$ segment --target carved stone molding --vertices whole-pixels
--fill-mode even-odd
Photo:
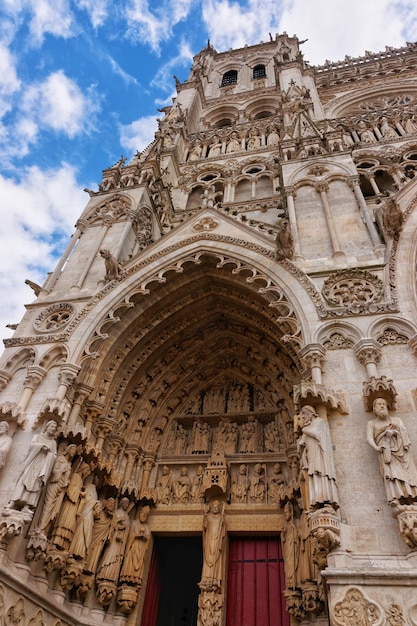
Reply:
[[[61,329],[66,326],[75,313],[75,309],[73,305],[69,303],[56,303],[46,308],[38,315],[33,324],[35,330],[41,333],[50,333]]]
[[[219,226],[219,222],[216,220],[210,217],[205,217],[207,218],[203,218],[197,222],[193,225],[193,229],[196,231],[206,231],[213,230]]]
[[[355,313],[360,313],[368,309],[373,305],[381,302],[384,292],[383,282],[376,276],[367,271],[355,269],[337,271],[328,278],[323,285],[322,294],[325,299],[331,306],[344,307],[350,312]]]
[[[397,393],[393,381],[384,376],[379,378],[371,377],[370,380],[363,383],[363,392],[365,409],[368,413],[373,410],[373,403],[375,399],[379,397],[384,398],[387,402],[389,409],[395,410],[396,406],[396,399]]]
[[[323,347],[327,350],[335,350],[353,347],[354,341],[341,332],[335,331],[330,333],[326,339],[323,339]]]
[[[323,404],[330,409],[334,409],[338,411],[342,414],[348,414],[347,404],[344,392],[331,390],[324,385],[319,384],[313,381],[308,381],[302,380],[299,384],[294,386],[293,390],[294,394],[294,403],[299,408],[304,405],[308,404],[316,408],[319,404]]]

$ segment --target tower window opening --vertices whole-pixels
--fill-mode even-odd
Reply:
[[[253,68],[253,79],[263,78],[266,77],[266,72],[265,65],[259,64]]]
[[[227,85],[236,84],[237,82],[237,78],[238,72],[235,70],[230,70],[224,74],[222,79],[221,86],[225,86]]]

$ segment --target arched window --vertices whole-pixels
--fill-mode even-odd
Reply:
[[[265,66],[262,64],[258,64],[260,65],[256,65],[253,69],[253,79],[263,78],[266,77],[266,73]]]
[[[237,82],[237,78],[238,72],[235,70],[230,70],[224,74],[222,79],[221,86],[225,86],[227,85],[236,84]]]

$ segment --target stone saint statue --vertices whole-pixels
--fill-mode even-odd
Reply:
[[[47,422],[43,432],[33,436],[27,457],[23,462],[23,470],[17,481],[14,494],[14,498],[10,504],[10,508],[22,508],[26,510],[34,510],[38,502],[42,488],[46,483],[52,470],[55,461],[57,450],[55,439],[55,435],[57,430],[57,424],[53,419]]]
[[[286,589],[293,589],[296,587],[297,579],[297,573],[299,554],[299,536],[297,528],[294,521],[293,511],[293,507],[292,503],[288,501],[284,507],[284,527],[281,533],[281,537],[283,553],[286,584]]]
[[[146,505],[139,511],[139,519],[133,521],[130,528],[130,531],[125,551],[125,556],[119,580],[122,583],[128,583],[139,587],[142,583],[146,554],[148,549],[150,534],[150,530],[147,521],[150,511],[150,507]]]
[[[413,502],[417,500],[417,471],[413,460],[409,452],[410,440],[405,425],[399,417],[389,415],[387,401],[383,398],[375,398],[373,405],[374,419],[369,421],[367,425],[367,440],[371,447],[379,452],[379,466],[380,472],[383,477],[386,491],[387,499],[390,504],[404,504]]]
[[[224,504],[216,499],[209,503],[209,508],[205,515],[203,525],[203,558],[202,579],[199,585],[201,590],[210,591],[220,590],[221,586],[223,562],[224,541],[226,532],[225,526],[224,509]]]
[[[45,493],[44,502],[40,519],[37,525],[37,530],[46,534],[51,521],[54,521],[60,509],[65,492],[65,489],[68,485],[71,472],[71,464],[73,459],[77,452],[77,445],[71,443],[62,453],[58,455],[55,461]]]
[[[1,421],[0,424],[0,468],[2,468],[5,464],[7,457],[9,451],[12,443],[12,438],[7,434],[9,429],[9,425],[7,421]]]
[[[94,573],[97,568],[103,548],[108,540],[112,530],[112,522],[116,503],[114,498],[108,498],[103,504],[99,503],[94,509],[94,526],[93,524],[91,539],[88,545],[85,567],[85,571],[89,573]]]
[[[76,527],[85,504],[85,499],[86,493],[84,485],[84,481],[91,472],[90,464],[83,462],[78,469],[74,472],[68,485],[52,536],[51,541],[59,548],[67,550],[69,547],[73,538]]]
[[[326,503],[338,506],[338,499],[335,470],[329,426],[316,412],[312,406],[306,405],[300,411],[300,418],[302,434],[298,441],[298,446],[300,454],[300,485],[304,509],[317,508],[317,506]]]
[[[122,498],[118,507],[114,514],[109,543],[104,553],[96,575],[96,580],[98,591],[97,595],[100,603],[104,606],[108,606],[113,598],[116,594],[116,585],[123,559],[130,523],[128,512],[130,502],[128,498]]]

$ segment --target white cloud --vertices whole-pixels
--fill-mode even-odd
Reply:
[[[84,9],[88,14],[90,18],[92,24],[95,29],[103,25],[108,15],[109,4],[108,0],[77,0],[76,4],[80,9]]]
[[[22,171],[20,180],[0,176],[0,195],[2,199],[2,226],[0,230],[0,293],[6,295],[0,301],[0,338],[9,337],[12,333],[5,328],[6,323],[17,323],[24,314],[24,303],[33,301],[34,295],[24,283],[26,277],[39,284],[44,282],[47,273],[55,265],[57,258],[66,245],[70,233],[86,202],[86,197],[76,180],[74,168],[63,163],[58,169],[43,171],[35,166]]]
[[[174,26],[187,17],[195,0],[165,0],[152,12],[149,7],[149,0],[133,0],[130,7],[126,9],[126,16],[128,24],[127,36],[135,40],[149,44],[154,51],[158,53],[161,42],[169,40],[171,38]]]
[[[11,109],[12,105],[11,104],[10,96],[14,93],[19,90],[21,83],[17,75],[16,65],[16,61],[14,56],[4,44],[0,43],[0,118]]]
[[[146,116],[138,119],[129,124],[120,126],[120,142],[123,148],[130,151],[133,155],[137,150],[142,151],[154,140],[154,136],[157,129],[157,116]]]
[[[280,4],[275,0],[248,0],[246,5],[228,0],[205,0],[202,9],[202,14],[211,42],[218,51],[223,51],[232,48],[240,48],[246,44],[251,45],[258,43],[262,40],[267,40],[269,31],[275,34],[279,22]]]
[[[106,58],[109,62],[113,72],[118,76],[122,78],[123,82],[127,85],[133,84],[139,86],[140,84],[138,80],[134,77],[125,71],[115,59],[109,55],[106,55]]]
[[[239,3],[232,0],[205,0],[202,9],[203,19],[213,45],[219,51],[251,45],[267,40],[270,32],[273,36],[284,31],[291,35],[295,34],[301,39],[309,38],[303,48],[306,60],[313,64],[323,63],[325,59],[340,60],[347,54],[353,56],[363,55],[366,50],[377,52],[385,49],[385,45],[402,46],[405,39],[414,42],[417,38],[417,5],[415,0],[346,0],[283,0],[279,3],[274,0],[249,0]]]
[[[174,71],[181,66],[191,66],[193,58],[193,54],[187,42],[183,40],[181,40],[178,54],[170,59],[163,65],[159,68],[150,84],[154,87],[158,87],[167,92],[174,91],[173,95],[175,95],[174,86]]]
[[[40,45],[43,41],[45,34],[50,34],[54,36],[68,38],[75,35],[75,26],[72,13],[69,4],[69,0],[3,0],[3,6],[8,15],[18,21],[23,19],[25,13],[29,15],[29,26],[32,44]]]
[[[308,37],[308,41],[303,47],[306,60],[313,64],[323,63],[326,58],[334,61],[343,59],[345,55],[356,56],[364,55],[365,50],[377,52],[385,49],[385,44],[396,47],[403,45],[405,27],[409,33],[409,37],[414,41],[417,37],[417,9],[415,0],[404,0],[400,2],[392,2],[392,0],[338,0],[337,5],[326,0],[316,0],[308,2],[301,0],[286,1],[284,13],[280,22],[280,31],[286,30],[290,35],[296,32],[300,39]],[[408,15],[407,26],[404,18],[406,13]]]
[[[44,81],[30,85],[23,96],[21,108],[27,117],[37,123],[40,127],[64,133],[69,137],[73,137],[78,134],[87,131],[91,126],[92,118],[100,106],[93,95],[85,95],[74,81],[67,77],[62,70],[50,74]]]

